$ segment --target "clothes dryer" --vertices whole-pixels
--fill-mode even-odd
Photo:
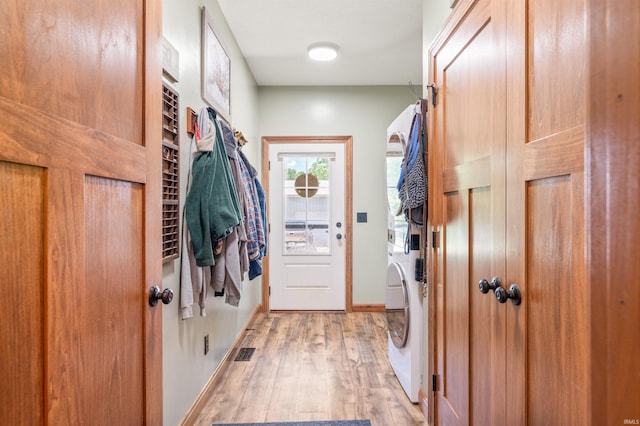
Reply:
[[[388,328],[388,354],[390,363],[399,381],[410,400],[416,404],[419,400],[418,394],[421,387],[422,377],[422,284],[414,279],[415,267],[415,254],[406,255],[402,252],[390,252],[386,280],[386,312]]]
[[[399,381],[412,403],[419,402],[418,394],[422,383],[422,283],[416,279],[416,261],[419,257],[420,233],[408,226],[402,215],[397,214],[399,202],[396,186],[402,164],[402,147],[407,140],[416,106],[411,104],[399,115],[389,127],[387,133],[387,155],[386,166],[387,170],[388,218],[388,261],[385,296],[388,331],[388,354],[390,363]]]

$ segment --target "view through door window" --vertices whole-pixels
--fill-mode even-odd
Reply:
[[[283,254],[293,255],[310,254],[314,255],[331,254],[331,246],[329,242],[330,206],[329,182],[330,176],[329,158],[320,156],[308,157],[296,157],[292,156],[283,158],[284,173],[283,188],[284,201]]]

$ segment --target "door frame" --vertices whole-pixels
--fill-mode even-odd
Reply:
[[[344,144],[345,148],[345,239],[346,248],[345,255],[345,289],[346,293],[345,302],[345,312],[352,312],[353,308],[352,293],[352,226],[353,221],[352,192],[352,136],[262,136],[262,181],[267,201],[269,197],[269,149],[271,144],[322,144],[333,143]],[[269,290],[270,286],[269,275],[269,263],[267,254],[263,260],[262,283],[262,312],[270,312],[270,303]],[[270,233],[268,228],[265,236],[269,240]]]
[[[161,304],[155,307],[149,306],[148,297],[151,287],[155,285],[162,287],[162,223],[158,218],[162,217],[162,91],[162,6],[154,2],[144,1],[144,42],[145,56],[144,67],[143,115],[142,120],[143,142],[148,151],[147,158],[147,172],[144,192],[145,202],[144,209],[145,255],[144,287],[141,292],[145,318],[144,346],[145,420],[147,424],[162,424],[164,411],[157,408],[164,404],[163,391],[163,345],[162,334],[163,324]]]

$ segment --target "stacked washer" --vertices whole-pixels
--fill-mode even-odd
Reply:
[[[398,202],[392,195],[392,191],[387,191],[390,195],[388,202],[388,264],[386,280],[386,308],[389,346],[388,353],[390,362],[398,379],[410,400],[414,403],[419,402],[418,394],[421,387],[422,372],[422,283],[415,279],[415,263],[419,257],[420,235],[415,229],[410,228],[404,220],[400,221],[401,216],[397,216],[394,207]],[[395,163],[394,170],[397,170],[397,162],[402,160],[404,142],[408,141],[410,128],[417,105],[409,105],[394,121],[389,127],[387,133],[387,168]],[[394,173],[387,173],[387,177],[395,184],[399,176],[389,176]],[[391,187],[392,182],[388,182],[387,187]]]

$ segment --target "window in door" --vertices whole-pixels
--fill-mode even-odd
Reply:
[[[283,183],[284,222],[283,231],[283,255],[331,255],[331,247],[329,240],[330,206],[330,176],[329,157],[317,156],[310,157],[296,156],[283,157],[284,176]]]

